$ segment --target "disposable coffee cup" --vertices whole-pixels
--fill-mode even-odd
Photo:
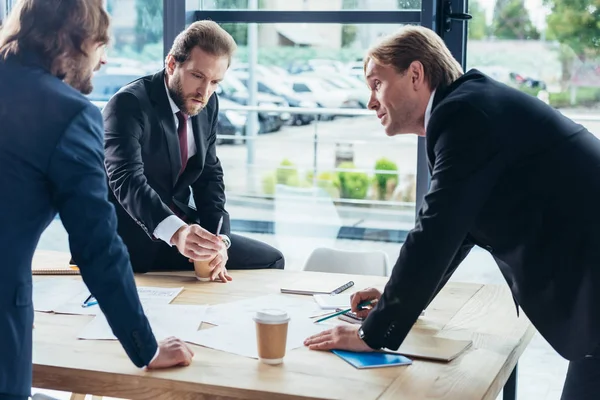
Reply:
[[[288,314],[284,310],[274,309],[265,309],[257,312],[253,319],[256,324],[256,330],[257,344],[259,360],[266,364],[273,365],[282,364],[286,352],[286,348],[289,318]]]
[[[210,265],[211,261],[215,258],[214,257],[208,260],[194,260],[194,266],[195,274],[196,278],[200,281],[210,281],[212,271]]]

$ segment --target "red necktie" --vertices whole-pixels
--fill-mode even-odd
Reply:
[[[187,122],[188,116],[184,114],[179,110],[176,114],[179,122],[178,129],[177,128],[178,133],[180,148],[181,161],[182,165],[179,175],[184,171],[187,164],[188,158],[188,150],[187,127]]]

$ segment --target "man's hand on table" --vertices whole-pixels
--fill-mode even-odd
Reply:
[[[147,367],[149,369],[159,369],[177,366],[188,366],[191,364],[194,354],[190,347],[180,339],[174,337],[170,337],[160,342],[157,356],[153,359]]]
[[[307,346],[312,350],[331,350],[335,349],[352,351],[357,352],[368,352],[373,351],[358,335],[359,326],[353,326],[341,325],[334,328],[312,336],[304,341],[304,345]]]
[[[330,350],[335,349],[359,352],[368,352],[373,350],[358,336],[359,326],[350,326],[342,325],[312,336],[306,339],[304,344],[312,350]],[[366,318],[372,308],[365,308],[359,307],[360,304],[369,301],[378,301],[381,296],[381,292],[374,288],[370,288],[354,293],[351,297],[351,304],[352,312],[356,313],[360,318]]]

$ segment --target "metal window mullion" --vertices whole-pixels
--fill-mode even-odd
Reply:
[[[186,18],[185,1],[163,0],[163,59],[166,57],[173,43],[176,36],[185,29],[186,23]]]
[[[288,11],[248,10],[198,10],[187,12],[187,21],[195,21],[208,19],[221,23],[326,23],[351,24],[411,24],[420,23],[421,19],[421,12],[417,10],[383,11]]]
[[[426,137],[418,137],[417,156],[416,192],[415,207],[415,212],[417,217],[424,200],[424,198],[429,189],[430,181],[430,175],[428,165],[426,146]],[[437,19],[438,11],[438,6],[441,1],[435,0],[422,0],[421,25],[437,32],[438,24]]]

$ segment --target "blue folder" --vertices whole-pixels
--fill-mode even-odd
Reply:
[[[355,352],[339,350],[333,350],[332,352],[356,368],[360,369],[399,366],[412,364],[412,360],[401,355],[378,352]]]

